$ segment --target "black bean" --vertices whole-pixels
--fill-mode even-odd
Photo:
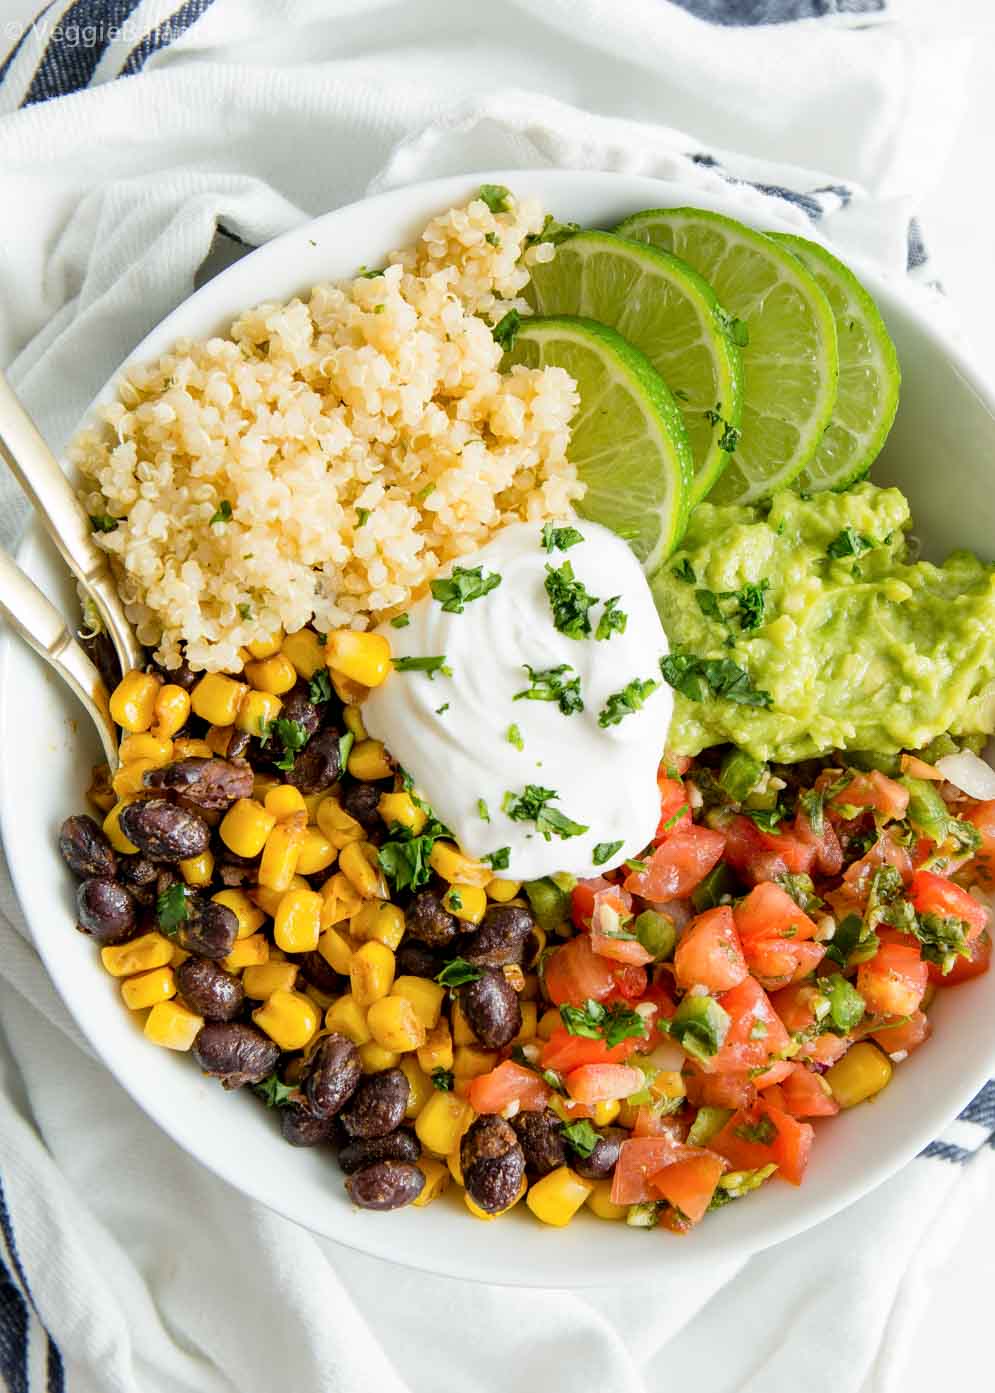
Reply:
[[[344,1036],[333,1033],[323,1037],[308,1062],[302,1081],[302,1086],[308,1106],[314,1114],[324,1117],[334,1116],[354,1094],[362,1078],[360,1057],[356,1046]]]
[[[436,890],[429,888],[418,891],[412,899],[405,916],[406,934],[432,947],[443,947],[456,938],[460,922],[444,907],[441,896]]]
[[[148,770],[142,779],[147,788],[174,793],[182,797],[185,805],[192,805],[196,808],[215,811],[227,810],[238,799],[252,797],[254,778],[252,768],[243,760],[233,760],[210,757],[190,756],[159,768]]]
[[[514,1130],[508,1122],[494,1114],[484,1114],[476,1119],[464,1135],[460,1147],[460,1162],[467,1194],[485,1212],[496,1213],[510,1206],[520,1193],[525,1173],[525,1157]]]
[[[281,1109],[281,1129],[284,1139],[290,1144],[297,1147],[308,1147],[318,1145],[331,1140],[335,1131],[335,1119],[330,1117],[318,1117],[305,1107],[298,1104],[291,1104]]]
[[[367,1139],[381,1137],[393,1131],[401,1124],[410,1099],[410,1085],[407,1077],[400,1068],[391,1068],[363,1078],[348,1104],[339,1115],[341,1126],[350,1137]]]
[[[257,883],[258,869],[258,860],[250,864],[245,865],[232,861],[224,861],[217,864],[216,873],[223,886],[227,888],[244,888],[248,886],[253,886]]]
[[[456,946],[458,954],[474,965],[498,967],[508,964],[519,964],[523,961],[525,941],[535,925],[531,912],[523,907],[508,905],[496,905],[487,910],[478,929],[461,937]]]
[[[526,1168],[531,1176],[538,1179],[567,1162],[567,1152],[562,1136],[562,1123],[555,1113],[548,1109],[542,1112],[534,1111],[521,1111],[510,1121],[525,1157]]]
[[[112,692],[119,683],[123,675],[113,642],[105,630],[94,633],[87,630],[87,636],[80,639],[81,645],[96,666],[103,680],[108,692]]]
[[[329,995],[339,995],[347,984],[316,949],[293,959],[298,963],[301,974],[307,982]]]
[[[222,968],[214,961],[202,957],[190,956],[176,970],[176,981],[180,994],[191,1009],[207,1021],[230,1021],[238,1015],[244,1003],[245,995],[242,983],[238,977]]]
[[[221,1079],[224,1087],[230,1090],[261,1081],[269,1075],[275,1067],[280,1053],[279,1047],[254,1026],[238,1022],[209,1022],[202,1027],[195,1039],[192,1053],[203,1071]]]
[[[79,878],[114,878],[117,873],[117,857],[101,827],[89,816],[82,815],[67,818],[60,829],[59,849],[71,871]]]
[[[594,1149],[588,1157],[575,1156],[572,1163],[573,1169],[582,1177],[589,1180],[606,1179],[613,1174],[618,1158],[621,1145],[628,1138],[628,1133],[621,1128],[609,1127],[602,1132]]]
[[[485,1048],[500,1049],[509,1044],[522,1028],[522,1015],[517,994],[499,969],[484,970],[479,979],[465,984],[457,990],[460,1007],[474,1033]]]
[[[302,794],[312,794],[328,788],[338,780],[342,772],[340,749],[340,733],[334,728],[318,731],[295,756],[293,767],[285,776],[285,780],[299,789]]]
[[[232,727],[230,732],[225,751],[225,758],[231,761],[244,761],[251,743],[251,736],[246,732]]]
[[[154,798],[130,803],[122,809],[119,819],[120,828],[124,835],[153,860],[173,862],[197,856],[207,849],[210,841],[210,829],[202,818],[164,799]]]
[[[398,949],[395,956],[396,976],[407,975],[426,978],[435,978],[444,965],[444,960],[425,945],[405,938]]]
[[[154,862],[143,856],[136,854],[120,856],[118,867],[118,878],[127,888],[137,903],[145,907],[152,907],[156,901],[159,869]]]
[[[350,782],[341,790],[340,799],[342,808],[368,831],[375,831],[383,828],[383,822],[378,811],[379,800],[384,790],[384,785],[370,782]]]
[[[385,1136],[376,1138],[352,1140],[340,1148],[338,1155],[339,1166],[347,1174],[351,1174],[364,1167],[385,1160],[415,1163],[421,1155],[421,1143],[412,1129],[408,1127],[401,1127]]]
[[[418,1197],[424,1187],[425,1179],[423,1172],[415,1165],[405,1162],[388,1160],[368,1166],[348,1177],[346,1181],[346,1188],[354,1204],[361,1208],[379,1211],[387,1211],[397,1209],[410,1203]]]
[[[180,946],[189,952],[214,961],[220,961],[228,956],[238,936],[238,918],[228,906],[209,901],[205,903],[193,896],[187,896],[188,918],[178,927],[177,938]]]
[[[110,878],[96,877],[82,881],[77,890],[77,920],[81,929],[92,935],[103,945],[120,944],[133,937],[136,932],[136,920],[135,903],[126,888]]]
[[[282,719],[293,721],[305,729],[310,739],[321,728],[321,712],[316,704],[310,700],[309,683],[299,680],[292,689],[281,698],[282,706],[279,714]]]
[[[157,663],[152,665],[154,671],[158,672],[163,678],[165,683],[179,686],[184,690],[190,692],[204,674],[200,672],[195,672],[184,659],[177,667],[167,668]]]

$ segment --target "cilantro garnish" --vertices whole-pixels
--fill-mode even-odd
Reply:
[[[548,553],[556,549],[564,551],[575,545],[584,541],[582,534],[573,526],[556,527],[551,521],[547,521],[543,527],[541,535],[541,544]]]
[[[390,621],[391,626],[397,629],[402,629],[410,626],[410,617],[408,613],[403,613],[394,617]]]
[[[443,714],[450,708],[450,702],[445,702],[437,708],[435,708],[434,714],[441,716]]]
[[[505,738],[511,744],[520,751],[524,750],[524,742],[519,728],[517,724],[513,724],[508,727]]]
[[[370,516],[370,510],[366,508],[357,506],[356,511],[358,521],[356,525],[357,530],[365,526]]]
[[[596,640],[609,640],[614,633],[624,633],[626,628],[628,615],[616,607],[620,596],[614,596],[605,601],[603,611],[599,619],[595,634]]]
[[[490,822],[490,813],[486,801],[481,797],[477,802],[478,817],[485,822]]]
[[[804,814],[814,835],[820,838],[824,831],[824,794],[813,787],[801,795],[798,801],[798,807]]]
[[[727,617],[719,602],[725,600],[735,600],[736,606],[734,613],[743,631],[751,631],[763,626],[767,591],[770,587],[770,580],[764,579],[758,583],[748,582],[738,590],[732,591],[714,592],[701,588],[695,590],[695,598],[703,614],[719,622],[726,622]]]
[[[637,678],[632,680],[620,691],[610,695],[598,718],[598,726],[604,728],[619,724],[623,718],[638,711],[643,705],[645,701],[660,685],[658,681],[651,679],[641,680]]]
[[[355,735],[351,731],[347,731],[340,737],[339,744],[339,766],[342,771],[346,770],[349,756],[355,740]]]
[[[456,565],[449,578],[437,579],[430,582],[430,588],[433,598],[441,603],[443,611],[460,614],[464,611],[465,603],[484,596],[501,584],[502,577],[494,572],[484,575],[481,566],[466,568]]]
[[[506,793],[501,807],[512,821],[534,821],[539,832],[548,842],[553,834],[563,839],[581,835],[589,828],[574,821],[558,810],[547,805],[558,796],[557,792],[528,783],[520,795]]]
[[[689,560],[686,557],[673,567],[671,573],[675,578],[692,585],[697,584],[697,578],[693,568]]]
[[[618,853],[624,844],[622,840],[611,842],[598,843],[593,849],[592,858],[593,864],[597,866],[603,865]]]
[[[517,310],[511,308],[492,329],[492,335],[495,341],[506,352],[512,348],[521,325],[521,316]]]
[[[293,770],[295,754],[305,746],[310,737],[310,733],[306,726],[296,721],[279,717],[270,723],[268,733],[274,734],[280,741],[283,747],[283,754],[280,759],[275,761],[275,767],[283,771]]]
[[[834,1032],[843,1035],[849,1034],[861,1021],[865,1012],[865,1002],[863,997],[851,983],[838,972],[827,978],[817,979],[816,986],[829,1002],[829,1016]]]
[[[774,701],[770,693],[754,687],[748,673],[730,659],[705,659],[689,654],[673,653],[660,659],[660,670],[668,684],[688,699],[697,702],[719,698],[741,705],[769,708]]]
[[[371,279],[381,277],[384,273],[385,268],[376,268],[370,269],[364,265],[359,268],[357,274],[357,278]]]
[[[106,514],[102,515],[88,515],[93,531],[101,533],[106,533],[113,532],[117,527],[120,520],[116,518]],[[218,519],[214,518],[212,522]]]
[[[186,922],[190,915],[186,888],[182,882],[175,882],[158,895],[156,903],[156,916],[159,928],[167,934],[172,935],[176,933],[181,925]]]
[[[267,1107],[283,1107],[288,1105],[292,1096],[296,1090],[295,1086],[284,1084],[274,1072],[261,1081],[253,1085],[253,1092],[263,1100]]]
[[[391,839],[382,845],[378,852],[378,864],[398,891],[406,889],[417,890],[431,881],[430,854],[435,841],[446,834],[446,829],[433,817],[427,824],[420,835],[414,836],[398,826],[391,828]]]
[[[718,1001],[709,996],[695,996],[685,995],[671,1020],[666,1022],[658,1022],[658,1028],[670,1034],[690,1056],[701,1060],[714,1056],[722,1046],[730,1026],[730,1017]]]
[[[500,240],[494,232],[488,232],[485,235],[484,241],[489,245],[496,248],[500,248]]]
[[[243,602],[238,604],[237,608],[242,619],[247,622],[252,620],[252,611],[251,606],[247,603]]]
[[[690,810],[690,804],[684,803],[662,823],[662,831],[671,831],[677,824]]]
[[[527,236],[524,243],[525,248],[541,243],[560,244],[580,231],[580,225],[573,222],[563,223],[554,218],[552,214],[547,214],[541,231]]]
[[[499,185],[485,183],[480,186],[478,196],[487,206],[492,213],[498,214],[508,210],[511,193],[507,187]]]
[[[226,523],[230,521],[233,515],[232,504],[226,499],[220,500],[220,502],[217,510],[210,520],[209,526],[212,526],[217,523]]]
[[[607,1047],[611,1048],[629,1038],[646,1038],[648,1030],[645,1020],[639,1013],[621,1003],[614,1003],[608,1006],[589,998],[582,1007],[564,1004],[559,1007],[560,1016],[567,1031],[576,1036],[594,1039],[603,1039]]]
[[[414,671],[427,673],[430,680],[434,680],[436,674],[440,672],[443,676],[452,677],[452,670],[446,663],[445,655],[420,657],[405,657],[392,659],[392,664],[395,670],[401,672]]]
[[[506,846],[500,848],[493,852],[484,854],[480,858],[481,861],[488,864],[495,870],[504,870],[508,869],[510,862],[510,847]]]
[[[767,1146],[771,1145],[779,1134],[779,1130],[771,1118],[767,1115],[763,1115],[754,1122],[748,1122],[740,1124],[733,1129],[734,1136],[750,1143]]]
[[[785,815],[783,808],[776,806],[769,809],[761,809],[743,808],[742,812],[762,830],[771,833],[776,833],[779,825]]]
[[[446,987],[453,988],[480,980],[483,974],[481,969],[471,964],[461,957],[456,957],[448,962],[437,975],[435,979],[437,983]]]
[[[565,561],[558,569],[549,564],[545,566],[546,574],[544,586],[552,608],[554,627],[566,636],[575,639],[589,637],[591,633],[589,611],[598,601],[597,597],[590,595],[582,583],[575,578],[571,562]]]
[[[857,533],[851,525],[842,529],[826,548],[827,555],[834,559],[841,559],[850,556],[857,556],[875,547],[877,543],[863,534]]]
[[[579,1156],[586,1159],[590,1157],[601,1139],[601,1135],[586,1118],[564,1125],[560,1129],[563,1138]]]
[[[718,442],[720,450],[727,453],[733,453],[737,447],[740,436],[740,431],[721,415],[721,403],[717,403],[715,409],[708,409],[703,414],[711,425],[721,425],[723,429]],[[739,325],[743,322],[736,319],[735,323]]]
[[[561,713],[567,715],[584,710],[580,689],[580,677],[576,676],[565,682],[563,674],[575,671],[570,665],[564,664],[545,670],[537,670],[528,664],[523,664],[530,677],[531,686],[515,694],[513,701],[524,699],[557,703]]]
[[[333,693],[329,676],[327,669],[321,667],[309,681],[308,689],[311,702],[318,704],[331,700]]]
[[[452,1091],[454,1084],[454,1075],[452,1071],[437,1067],[431,1072],[431,1080],[434,1088],[441,1092],[447,1092]]]

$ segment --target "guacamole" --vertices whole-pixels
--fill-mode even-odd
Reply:
[[[887,752],[921,748],[943,731],[964,736],[990,732],[995,722],[995,569],[966,552],[954,552],[941,567],[912,559],[908,538],[910,507],[900,491],[863,482],[845,492],[804,497],[785,490],[761,507],[698,505],[681,547],[650,582],[672,650],[663,671],[675,689],[675,711],[667,746],[690,756],[710,745],[731,741],[759,759],[793,762],[838,748]]]

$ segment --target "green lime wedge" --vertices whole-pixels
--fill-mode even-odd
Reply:
[[[588,489],[576,512],[611,529],[626,539],[647,573],[652,575],[678,542],[687,522],[687,500],[693,466],[691,450],[678,407],[667,387],[645,356],[615,331],[591,320],[571,317],[537,317],[524,320],[502,365],[524,364],[529,367],[559,366],[577,382],[581,403],[572,422],[569,455]]]
[[[695,208],[649,210],[629,217],[615,229],[624,236],[656,244],[689,262],[711,285],[723,307],[746,324],[750,341],[743,350],[744,394],[741,434],[735,454],[710,494],[710,501],[726,504],[755,502],[792,481],[812,458],[832,414],[837,392],[838,356],[834,315],[824,292],[793,254],[774,240],[730,218]]]
[[[612,327],[644,353],[677,399],[693,454],[694,472],[689,499],[690,508],[703,498],[718,479],[738,441],[742,407],[742,362],[733,338],[734,326],[709,284],[685,262],[655,247],[601,231],[584,231],[558,244],[553,261],[532,266],[527,296],[541,315],[582,315]]]
[[[796,480],[799,487],[812,492],[828,489],[842,489],[866,473],[883,447],[897,411],[901,378],[896,350],[874,301],[851,271],[826,249],[807,239],[789,234],[770,234],[797,257],[827,296],[835,318],[839,356],[838,394],[831,418],[814,454]]]

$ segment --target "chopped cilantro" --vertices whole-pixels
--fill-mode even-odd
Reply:
[[[733,1135],[747,1142],[760,1145],[768,1146],[772,1144],[779,1134],[779,1130],[771,1118],[766,1115],[762,1115],[754,1122],[745,1122],[733,1128]]]
[[[431,878],[429,859],[433,845],[438,838],[447,834],[447,830],[433,815],[429,819],[418,836],[412,836],[409,830],[396,826],[391,828],[391,839],[381,846],[378,853],[378,864],[398,891],[406,889],[416,890],[428,884]]]
[[[599,727],[604,728],[619,724],[625,716],[634,713],[642,707],[645,701],[660,685],[658,681],[651,679],[641,680],[637,678],[632,680],[620,691],[610,695],[598,718]]]
[[[287,1106],[296,1090],[296,1086],[284,1084],[274,1072],[261,1081],[253,1085],[253,1092],[264,1101],[267,1107],[282,1107]]]
[[[518,311],[511,308],[492,329],[492,337],[505,352],[509,351],[513,346],[521,325],[521,317]]]
[[[734,593],[737,601],[737,614],[741,628],[745,631],[751,631],[762,626],[764,621],[766,593],[771,584],[766,578],[757,583],[748,583]]]
[[[465,604],[487,594],[501,584],[502,577],[494,572],[484,575],[482,567],[466,568],[456,565],[450,577],[431,581],[430,588],[433,598],[441,603],[444,612],[463,614]]]
[[[592,855],[593,864],[597,866],[603,865],[617,854],[624,844],[622,840],[599,843],[594,847]]]
[[[485,242],[489,245],[496,248],[500,248],[500,241],[496,234],[492,232],[485,233]]]
[[[871,549],[876,545],[875,541],[860,533],[856,532],[852,526],[847,526],[842,529],[826,548],[827,555],[833,559],[840,559],[850,556],[857,556]]]
[[[537,829],[548,842],[553,834],[563,839],[581,835],[588,830],[587,826],[577,823],[558,810],[547,805],[558,796],[556,792],[528,783],[520,795],[506,793],[502,806],[503,810],[512,821],[534,821]]]
[[[690,812],[690,806],[687,802],[678,807],[663,823],[661,830],[665,832],[672,830],[683,817]]]
[[[816,895],[811,877],[805,873],[786,872],[775,878],[777,884],[807,913],[823,908],[825,902]]]
[[[798,800],[798,807],[807,819],[813,835],[819,837],[823,835],[825,823],[824,818],[824,795],[818,789],[812,788],[803,793]]]
[[[851,983],[839,973],[835,973],[829,978],[819,978],[816,983],[819,990],[829,1001],[829,1016],[835,1034],[847,1035],[859,1024],[865,1014],[865,1002],[863,997]]]
[[[391,626],[397,629],[402,629],[410,626],[410,617],[408,613],[403,613],[394,617],[390,621]]]
[[[724,617],[719,605],[719,596],[714,592],[703,588],[699,588],[694,591],[695,598],[702,613],[706,617],[721,622]]]
[[[558,569],[549,564],[546,565],[545,589],[553,612],[554,627],[566,636],[575,639],[589,637],[591,633],[589,611],[598,601],[597,597],[590,595],[582,583],[575,578],[571,562],[565,561]]]
[[[182,882],[176,882],[158,895],[156,903],[156,917],[159,927],[168,935],[174,935],[181,925],[186,922],[190,914],[186,888]]]
[[[545,670],[537,670],[528,664],[523,664],[530,677],[531,686],[515,694],[513,701],[524,699],[557,703],[561,713],[567,715],[584,710],[580,689],[580,679],[578,675],[565,682],[563,674],[575,671],[570,665],[564,664]]]
[[[106,533],[113,532],[117,527],[120,520],[116,518],[106,514],[102,515],[88,515],[93,531],[101,533]],[[214,518],[212,522],[218,519]]]
[[[283,754],[280,759],[275,761],[275,767],[285,772],[293,769],[295,754],[305,746],[310,736],[309,730],[301,722],[278,717],[270,725],[270,732],[279,739],[283,747]]]
[[[506,731],[505,739],[517,749],[520,751],[524,750],[524,742],[519,728],[517,724],[511,724]]]
[[[413,671],[426,673],[430,680],[434,680],[436,674],[440,672],[443,676],[452,677],[452,670],[446,663],[445,655],[425,657],[405,657],[392,659],[392,664],[395,670],[401,672]]]
[[[917,917],[913,932],[921,947],[921,956],[925,961],[937,964],[945,976],[951,970],[957,957],[971,958],[971,950],[967,941],[968,923],[960,918],[928,912]]]
[[[456,888],[451,887],[444,900],[446,906],[451,912],[456,913],[463,908],[463,899],[461,894]]]
[[[571,1123],[563,1125],[560,1130],[563,1138],[579,1156],[586,1159],[591,1156],[601,1139],[601,1134],[596,1130],[588,1119],[582,1119]]]
[[[333,693],[327,668],[320,668],[310,680],[308,685],[309,697],[312,703],[319,704],[331,700]]]
[[[676,578],[686,583],[693,585],[697,584],[697,578],[693,568],[689,560],[685,557],[679,563],[672,567],[672,575]]]
[[[251,621],[252,617],[252,610],[250,604],[242,602],[238,604],[237,608],[242,619],[247,622]]]
[[[217,523],[227,523],[232,519],[233,512],[231,503],[226,499],[221,499],[217,510],[210,520],[209,526],[212,526]]]
[[[508,869],[510,862],[510,847],[506,846],[500,848],[493,852],[485,854],[480,857],[481,861],[488,864],[495,870],[504,870]]]
[[[547,214],[542,228],[539,233],[529,234],[526,238],[524,244],[526,248],[541,243],[560,244],[580,231],[580,225],[573,222],[563,223],[554,218],[552,214]]]
[[[850,957],[861,941],[863,925],[860,915],[848,914],[840,921],[832,938],[827,945],[826,958],[836,963],[842,968],[847,968]],[[876,936],[872,936],[876,945]]]
[[[437,1066],[431,1073],[431,1080],[434,1088],[441,1092],[447,1092],[452,1091],[454,1084],[454,1075],[452,1071]]]
[[[609,640],[614,633],[624,633],[626,628],[628,615],[616,607],[620,596],[614,596],[605,601],[603,611],[599,619],[595,634],[596,640]]]
[[[478,817],[485,822],[490,822],[490,816],[488,807],[486,801],[481,797],[477,802]]]
[[[450,702],[446,702],[439,706],[441,707],[436,708],[434,714],[442,716],[450,707]]]
[[[575,545],[584,541],[583,535],[573,526],[557,527],[551,521],[547,521],[543,527],[541,535],[541,544],[548,553],[556,549],[564,551]]]
[[[355,735],[351,731],[347,731],[340,737],[339,744],[339,760],[340,770],[346,771],[349,755],[355,740]]]
[[[576,1036],[594,1039],[603,1039],[607,1047],[611,1048],[629,1038],[646,1038],[649,1031],[645,1021],[639,1013],[621,1003],[614,1003],[608,1006],[589,998],[582,1008],[565,1004],[559,1007],[560,1016],[567,1031]]]
[[[730,659],[704,659],[690,654],[672,653],[660,659],[660,669],[667,683],[688,699],[697,702],[718,698],[741,705],[769,708],[774,699],[769,692],[755,688],[747,672]]]
[[[471,964],[461,957],[456,957],[445,964],[435,978],[436,982],[443,986],[453,988],[479,980],[483,976],[482,969]]]
[[[510,190],[506,186],[485,183],[480,186],[478,196],[487,206],[490,211],[495,214],[503,213],[508,210],[511,196]]]
[[[370,510],[363,507],[357,507],[356,510],[358,521],[356,525],[357,530],[366,525],[370,515]]]
[[[721,415],[721,403],[717,403],[716,408],[707,410],[703,413],[707,421],[713,425],[721,425],[723,429],[718,442],[721,451],[732,454],[738,446],[740,431]],[[743,322],[736,319],[735,323],[740,324]]]
[[[359,268],[357,274],[357,278],[371,279],[381,277],[384,273],[385,268],[376,268],[370,269],[364,265]]]
[[[743,813],[763,831],[775,833],[785,814],[782,808],[776,806],[769,809],[761,809],[743,808]]]

